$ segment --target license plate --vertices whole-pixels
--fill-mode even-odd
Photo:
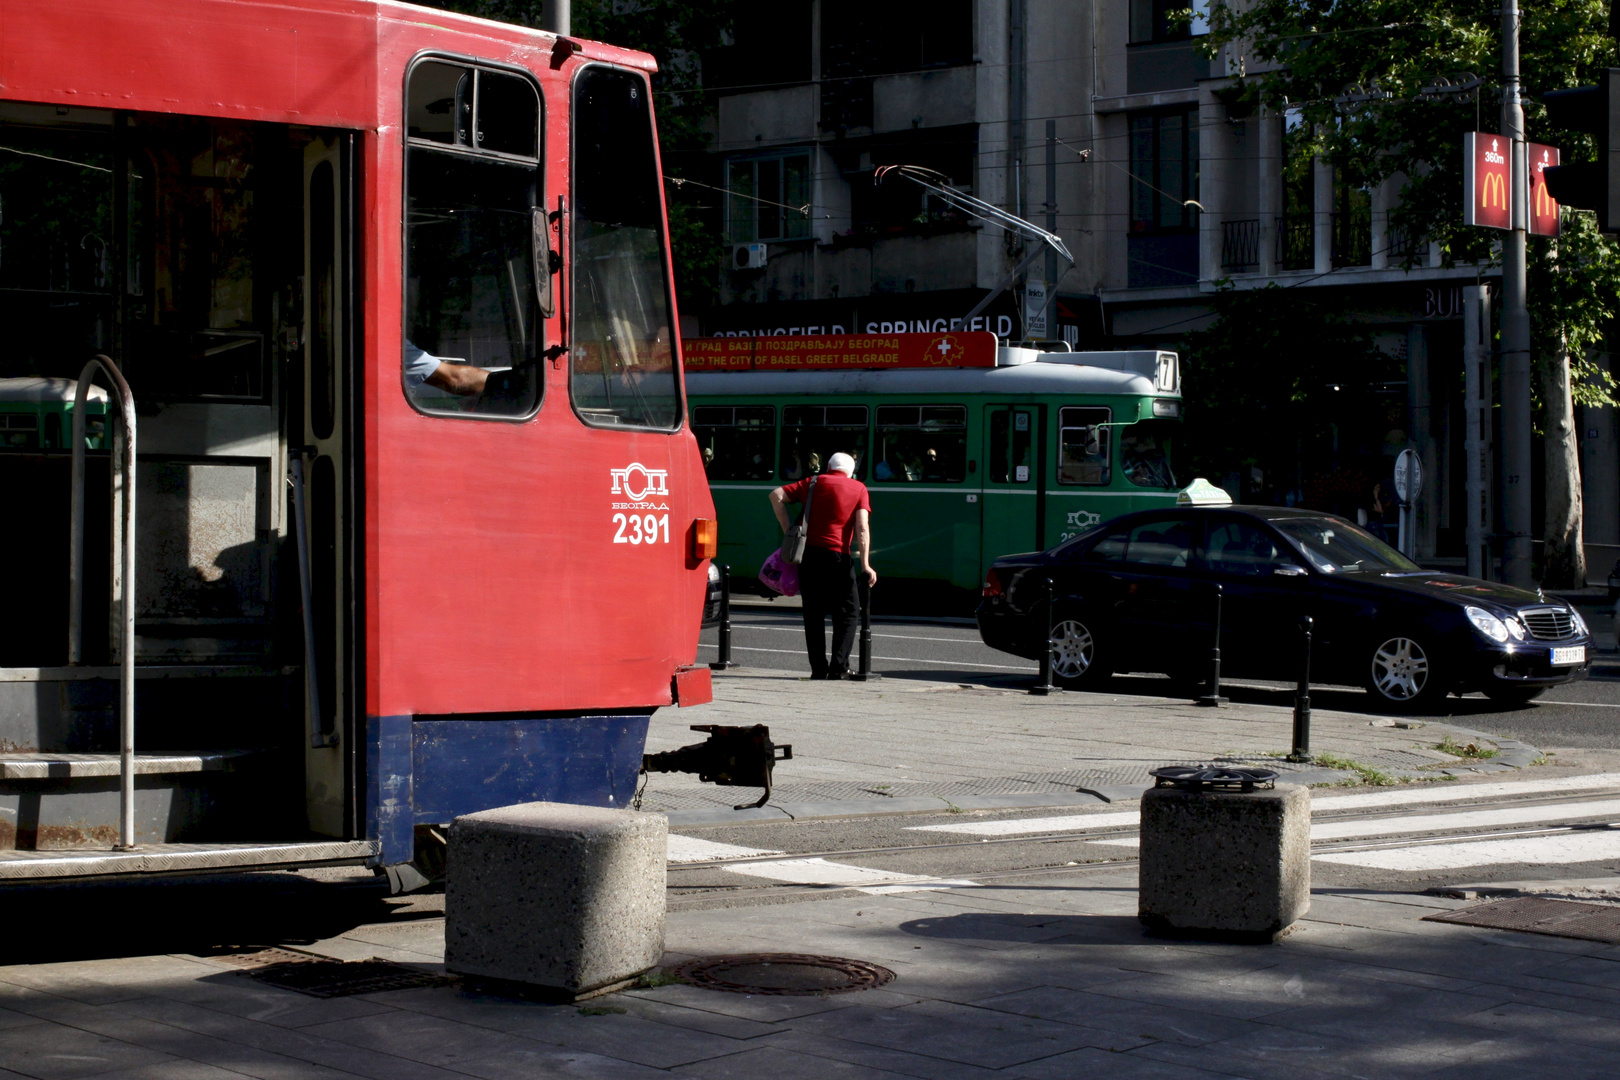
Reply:
[[[1552,648],[1550,662],[1552,666],[1564,666],[1580,664],[1586,662],[1585,646],[1575,646],[1574,647]]]

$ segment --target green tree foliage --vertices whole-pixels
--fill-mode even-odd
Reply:
[[[1392,212],[1391,230],[1438,243],[1446,266],[1462,259],[1489,258],[1491,232],[1462,224],[1462,132],[1497,129],[1500,112],[1501,21],[1496,0],[1218,0],[1212,8],[1207,48],[1235,47],[1240,95],[1274,110],[1287,110],[1303,121],[1290,129],[1288,152],[1298,168],[1320,155],[1356,183],[1371,185],[1400,176],[1400,201]],[[1562,239],[1530,241],[1529,305],[1538,346],[1564,339],[1571,354],[1574,397],[1581,404],[1613,403],[1613,382],[1586,357],[1600,347],[1620,297],[1620,244],[1597,233],[1591,214],[1566,210]],[[1620,64],[1620,52],[1608,33],[1609,5],[1605,0],[1539,0],[1522,8],[1521,67],[1528,138],[1564,148],[1566,162],[1594,159],[1592,136],[1551,128],[1540,95],[1593,82],[1597,69]],[[1475,95],[1436,93],[1440,79],[1461,82],[1467,74],[1483,80]],[[1412,244],[1409,265],[1421,258],[1425,244]]]
[[[652,83],[665,176],[681,176],[681,156],[705,149],[710,141],[706,120],[709,105],[702,89],[702,58],[720,45],[731,27],[735,0],[572,0],[572,35],[652,54],[659,64]],[[702,204],[718,194],[699,188],[665,185],[678,300],[699,307],[713,300],[717,290],[717,267],[721,265],[724,244]],[[544,0],[424,0],[434,6],[509,23],[540,27]]]
[[[1360,429],[1380,420],[1387,404],[1377,392],[1384,381],[1395,377],[1395,363],[1376,349],[1365,325],[1356,322],[1305,290],[1283,288],[1274,283],[1258,290],[1223,289],[1214,296],[1216,319],[1208,328],[1185,335],[1184,399],[1188,402],[1184,441],[1191,448],[1190,475],[1205,475],[1217,481],[1234,469],[1247,481],[1250,469],[1259,469],[1276,490],[1303,484],[1308,502],[1317,508],[1354,510],[1357,498],[1364,505],[1375,477],[1346,477],[1339,492],[1331,476],[1307,473],[1308,463],[1329,457],[1335,427]]]

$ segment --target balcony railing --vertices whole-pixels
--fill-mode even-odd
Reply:
[[[1424,246],[1422,237],[1415,235],[1411,228],[1398,226],[1391,221],[1386,232],[1386,252],[1389,265],[1393,267],[1404,264],[1414,252],[1421,252]]]
[[[1337,267],[1367,266],[1371,264],[1371,215],[1368,209],[1359,209],[1344,213],[1331,214],[1332,246],[1332,266]]]
[[[1277,243],[1276,262],[1278,270],[1309,270],[1315,267],[1314,214],[1286,215],[1277,219]]]
[[[1245,271],[1258,269],[1260,245],[1260,223],[1257,218],[1222,222],[1222,257],[1221,266],[1222,270]]]

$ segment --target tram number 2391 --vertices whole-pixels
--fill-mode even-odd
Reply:
[[[617,526],[614,538],[614,544],[639,544],[669,543],[669,515],[614,513],[611,521]]]

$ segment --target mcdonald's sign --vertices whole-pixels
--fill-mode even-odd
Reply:
[[[1464,134],[1464,224],[1508,230],[1512,228],[1510,164],[1512,157],[1512,141],[1504,136],[1487,133],[1472,132]]]
[[[1545,170],[1558,167],[1560,163],[1559,148],[1538,144],[1526,144],[1529,201],[1528,230],[1530,235],[1553,237],[1559,236],[1560,207],[1549,191],[1545,177]]]

